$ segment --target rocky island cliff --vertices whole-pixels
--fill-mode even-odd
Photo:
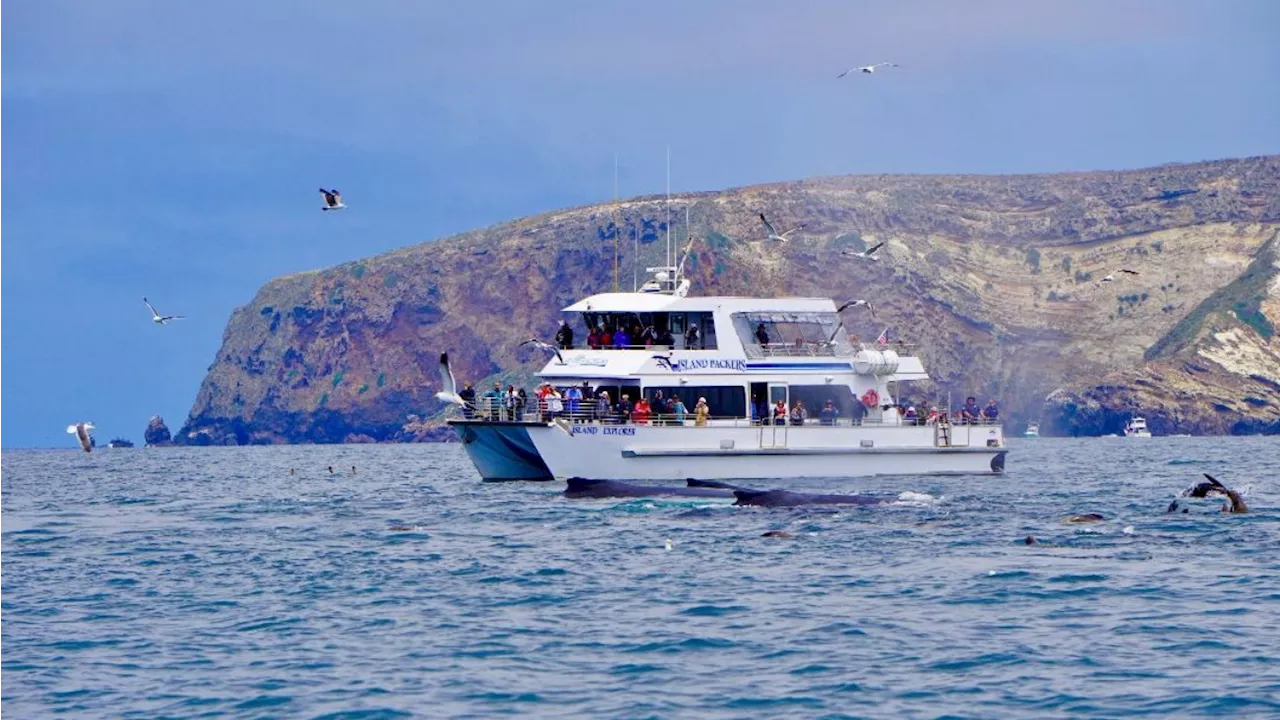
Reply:
[[[673,196],[672,207],[690,207],[692,250],[685,269],[697,294],[819,296],[872,299],[880,325],[861,315],[846,320],[854,332],[873,337],[887,323],[893,336],[917,347],[933,380],[914,384],[913,396],[959,403],[965,395],[1000,398],[1009,431],[1037,419],[1045,435],[1116,432],[1133,412],[1145,415],[1156,433],[1280,433],[1280,181],[1280,157],[1272,156],[1122,171],[1010,176],[843,176]],[[550,337],[565,305],[613,287],[616,234],[623,289],[631,289],[633,233],[639,241],[639,267],[662,264],[666,212],[663,198],[647,197],[546,213],[329,268],[274,279],[231,316],[220,349],[174,442],[185,444],[438,440],[448,435],[429,419],[439,413],[437,354],[449,350],[459,381],[526,376],[545,362],[544,354],[517,345],[532,334]],[[789,244],[762,243],[759,211],[785,226],[805,223]],[[840,252],[884,241],[879,262],[860,262]],[[1140,271],[1108,284],[1099,281],[1122,266]],[[672,232],[685,237],[683,221]]]

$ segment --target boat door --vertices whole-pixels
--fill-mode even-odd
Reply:
[[[786,447],[789,424],[789,386],[784,383],[769,383],[767,393],[768,402],[765,415],[763,417],[760,429],[760,446],[764,448],[768,447],[779,448]],[[773,409],[780,400],[788,410],[788,414],[780,423],[774,424]]]

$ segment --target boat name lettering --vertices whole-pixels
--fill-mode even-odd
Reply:
[[[635,427],[616,426],[574,425],[572,429],[573,435],[614,435],[635,436]]]
[[[664,366],[676,373],[700,370],[711,370],[741,372],[746,371],[746,361],[741,359],[711,359],[703,358],[699,359],[689,358],[678,359],[661,356],[655,356],[660,366]]]
[[[601,367],[605,367],[609,364],[607,358],[594,358],[581,355],[567,357],[566,365]]]

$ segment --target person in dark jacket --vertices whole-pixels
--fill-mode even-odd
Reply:
[[[465,418],[470,419],[475,416],[475,410],[476,392],[471,383],[467,382],[463,390],[459,392],[459,397],[464,401],[463,412]]]
[[[571,327],[564,320],[560,320],[560,326],[555,335],[555,340],[561,349],[572,349],[573,345],[574,334]]]

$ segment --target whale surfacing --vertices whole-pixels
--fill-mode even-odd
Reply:
[[[641,485],[609,480],[594,480],[574,477],[568,479],[564,495],[568,498],[627,498],[650,497],[697,497],[732,498],[734,493],[729,489],[701,487],[666,487]]]
[[[865,506],[885,504],[890,499],[866,495],[807,494],[781,490],[756,491],[748,490],[734,490],[735,504],[739,506],[794,507],[812,505],[856,505]]]

